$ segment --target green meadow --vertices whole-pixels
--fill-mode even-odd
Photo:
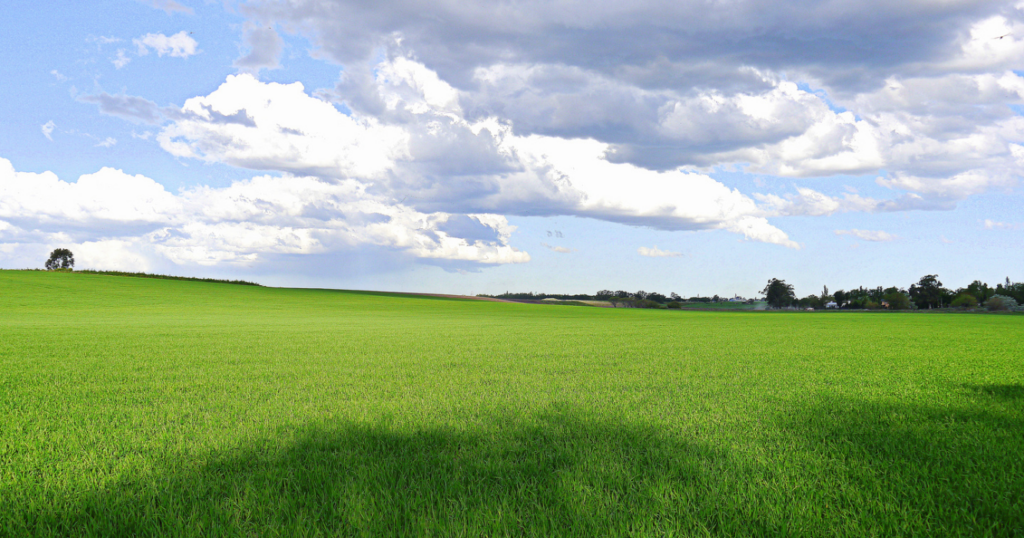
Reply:
[[[0,536],[926,536],[1024,536],[1024,315],[702,312],[533,305],[339,291],[287,289],[88,274],[0,271]]]

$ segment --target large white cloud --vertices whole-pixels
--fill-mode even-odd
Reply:
[[[52,171],[39,174],[17,172],[8,160],[0,158],[0,218],[32,221],[36,227],[60,226],[69,222],[88,227],[100,227],[107,223],[125,224],[162,222],[181,211],[180,201],[156,182],[143,176],[132,176],[111,168],[103,168],[99,172],[81,176],[76,183],[63,182]]]
[[[226,83],[208,96],[189,99],[182,108],[183,117],[164,129],[158,137],[162,147],[175,156],[195,158],[259,170],[269,169],[334,178],[356,177],[379,178],[387,174],[396,160],[408,155],[408,134],[399,128],[382,125],[372,118],[357,119],[341,113],[329,103],[306,95],[301,84],[265,84],[248,75],[230,76]]]
[[[786,234],[768,223],[752,199],[702,174],[651,170],[628,163],[614,163],[605,158],[611,145],[592,139],[571,139],[541,135],[519,136],[511,125],[493,117],[473,122],[464,119],[458,92],[421,64],[400,56],[376,66],[375,97],[382,107],[377,118],[355,112],[345,114],[327,102],[307,94],[301,84],[266,84],[246,75],[232,76],[212,94],[186,101],[181,118],[164,128],[158,138],[162,146],[174,155],[221,162],[249,168],[312,175],[335,181],[348,180],[364,184],[368,192],[400,200],[422,211],[516,215],[574,215],[666,229],[726,229],[751,239],[796,247]]]
[[[222,188],[194,187],[173,195],[151,179],[108,168],[80,177],[76,183],[63,182],[50,172],[39,174],[17,172],[8,160],[0,159],[0,243],[34,245],[74,244],[81,250],[80,265],[103,268],[137,269],[164,262],[189,265],[229,263],[255,265],[274,255],[321,254],[350,250],[370,245],[421,259],[474,264],[503,264],[529,261],[529,255],[507,245],[514,229],[502,215],[423,213],[368,193],[362,183],[346,180],[329,183],[308,177],[257,177]],[[460,237],[455,231],[471,232],[472,238]]]

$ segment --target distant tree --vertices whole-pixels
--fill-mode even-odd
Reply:
[[[997,294],[988,299],[985,304],[986,308],[991,311],[1010,311],[1015,310],[1018,306],[1018,304],[1014,298],[1007,296]]]
[[[833,301],[833,296],[829,294],[828,286],[823,286],[823,290],[819,298],[819,303],[821,308],[825,308],[826,304]]]
[[[667,308],[672,309],[681,309],[681,305],[682,306],[680,302],[674,300],[674,301],[670,302],[667,304]]]
[[[636,292],[632,295],[635,299],[642,300],[646,299],[649,294],[646,292],[642,290]]]
[[[965,292],[958,295],[949,305],[955,308],[975,308],[979,303],[975,296],[969,293]]]
[[[795,303],[801,308],[820,308],[820,300],[816,295],[810,295],[800,299]]]
[[[70,250],[63,248],[57,248],[51,252],[49,259],[45,263],[45,267],[48,271],[60,269],[72,269],[75,263],[73,254]]]
[[[783,280],[773,278],[768,281],[766,287],[760,292],[764,296],[769,306],[773,308],[781,308],[792,305],[795,301],[795,296],[793,286],[788,284]]]
[[[911,303],[910,298],[907,294],[900,291],[893,291],[885,294],[883,297],[883,301],[887,303],[890,310],[902,310],[909,309]]]
[[[844,306],[844,308],[851,309],[863,309],[867,308],[867,303],[871,300],[866,297],[856,297],[856,298],[848,300]]]
[[[937,275],[924,275],[917,284],[911,285],[909,295],[918,308],[937,308],[942,306],[943,295],[949,292],[942,288],[942,283],[937,279]]]
[[[668,297],[656,292],[652,292],[647,295],[646,299],[658,303],[663,304],[668,301]]]
[[[983,283],[979,280],[974,280],[964,291],[974,297],[979,304],[984,303],[989,298],[995,294],[995,291],[988,284]]]
[[[672,292],[671,292],[669,296],[672,300],[678,302],[682,300],[682,297],[677,294],[678,293]]]
[[[997,294],[1013,298],[1018,304],[1024,303],[1024,283],[1012,283],[1007,276],[1005,284],[998,284],[994,294]]]
[[[712,297],[711,302],[712,302],[716,303],[721,301],[721,299],[717,294]]]
[[[841,290],[837,290],[833,295],[834,300],[837,304],[838,308],[842,308],[847,301],[847,295],[845,291]]]
[[[595,300],[606,300],[615,294],[610,290],[599,290],[595,295]]]
[[[633,295],[631,293],[623,290],[618,290],[613,294],[617,297],[622,298],[629,298]]]

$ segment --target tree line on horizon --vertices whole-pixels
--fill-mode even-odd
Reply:
[[[952,308],[973,309],[981,306],[994,311],[1018,310],[1024,302],[1024,283],[1014,283],[1007,277],[1005,282],[993,286],[976,279],[969,285],[955,290],[944,287],[937,275],[931,274],[922,277],[908,288],[894,287],[858,288],[847,291],[842,289],[830,294],[827,285],[819,295],[810,295],[798,299],[792,286],[779,279],[772,278],[761,292],[770,308],[798,308],[879,309],[899,310]]]
[[[838,290],[831,294],[825,285],[821,294],[797,298],[793,286],[780,279],[771,278],[760,294],[771,309],[820,309],[825,308],[870,310],[881,309],[896,310],[950,308],[973,309],[981,306],[994,311],[1024,311],[1024,283],[1013,283],[1009,278],[993,287],[977,279],[965,288],[947,289],[935,274],[930,274],[922,277],[908,288],[892,287],[866,288],[862,286],[848,291]],[[603,289],[592,295],[582,294],[508,293],[497,295],[482,294],[478,296],[515,300],[537,301],[547,299],[556,299],[566,301],[584,301],[589,300],[606,301],[616,306],[639,308],[681,308],[683,304],[733,302],[738,299],[724,299],[717,295],[710,297],[694,296],[685,299],[673,291],[667,296],[657,292],[613,290]],[[59,248],[52,251],[44,266],[49,271],[71,271],[75,263],[73,254],[69,249]],[[175,277],[115,271],[86,271],[95,273],[156,278],[167,278],[258,285],[250,282],[187,277]],[[755,299],[743,299],[745,303],[753,303]]]
[[[936,275],[925,275],[908,288],[893,286],[868,288],[862,287],[831,292],[826,285],[820,294],[813,294],[798,298],[792,285],[773,277],[759,294],[771,309],[842,309],[875,310],[880,309],[897,310],[951,308],[970,309],[981,307],[996,311],[1019,310],[1024,303],[1024,283],[1012,283],[1009,278],[994,287],[977,279],[966,287],[953,290],[945,287]],[[556,299],[566,301],[580,301],[593,300],[610,302],[614,306],[645,308],[679,308],[688,303],[715,303],[734,300],[717,296],[684,298],[675,292],[665,295],[656,292],[616,290],[600,290],[594,294],[557,294],[526,292],[516,293],[508,292],[498,295],[481,294],[481,296],[513,300],[538,301],[546,299]],[[744,299],[745,303],[754,303],[755,299]]]
[[[525,292],[507,292],[497,295],[479,294],[478,297],[486,297],[520,301],[540,301],[546,299],[555,299],[563,301],[604,301],[609,302],[614,306],[637,308],[678,308],[687,303],[716,303],[732,300],[723,298],[716,295],[709,297],[698,296],[685,298],[674,292],[667,295],[655,292],[648,292],[641,290],[634,292],[630,292],[623,290],[600,290],[594,294],[556,294]],[[757,302],[753,299],[744,299],[743,302],[750,304]]]

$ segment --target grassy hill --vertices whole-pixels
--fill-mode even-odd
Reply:
[[[274,288],[90,274],[0,271],[0,536],[277,535],[794,536],[1020,536],[1024,527],[1024,318],[1007,316],[713,312],[553,307],[372,293]]]

